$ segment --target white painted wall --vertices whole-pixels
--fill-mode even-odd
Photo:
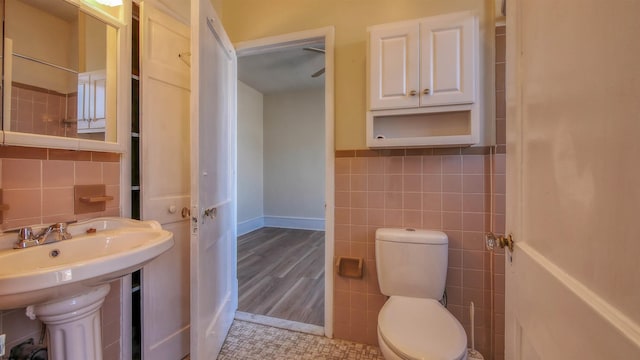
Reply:
[[[262,218],[264,214],[263,187],[263,99],[263,95],[258,91],[239,81],[238,86],[238,116],[237,120],[238,148],[238,223],[243,223],[258,218]]]
[[[324,173],[325,167],[324,150],[325,128],[324,117],[324,88],[265,95],[264,100],[264,212],[267,223],[270,217],[317,219],[324,220]]]

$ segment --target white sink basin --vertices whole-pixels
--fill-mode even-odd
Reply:
[[[18,239],[15,233],[3,234],[0,240],[0,305],[0,310],[16,308],[45,303],[70,297],[133,272],[172,247],[174,243],[172,233],[165,230],[155,221],[142,221],[120,218],[100,218],[70,225],[68,230],[74,238],[23,249],[8,248]],[[86,233],[90,229],[95,229],[96,233]]]

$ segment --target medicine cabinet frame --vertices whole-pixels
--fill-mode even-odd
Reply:
[[[115,60],[116,76],[115,112],[116,136],[115,141],[95,140],[10,131],[6,130],[5,122],[10,121],[10,106],[2,106],[2,132],[0,140],[0,145],[6,145],[45,148],[104,152],[123,153],[127,151],[130,132],[131,60],[131,20],[132,2],[124,0],[120,8],[108,8],[92,0],[57,0],[63,1],[76,7],[80,12],[92,17],[116,29],[115,48],[107,48],[107,52],[116,51]],[[9,91],[5,91],[6,87],[3,82],[2,90],[3,104],[11,104],[11,95]],[[2,33],[3,39],[3,59],[5,58],[5,48],[4,33]],[[2,60],[3,72],[9,71]],[[0,5],[5,5],[2,1]]]

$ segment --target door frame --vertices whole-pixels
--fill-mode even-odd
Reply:
[[[313,42],[320,40],[325,42],[325,92],[324,96],[325,106],[325,285],[324,328],[325,336],[333,338],[333,279],[334,269],[333,265],[334,251],[334,170],[335,158],[334,154],[335,144],[334,130],[335,126],[334,111],[334,62],[335,30],[332,26],[321,28],[240,42],[235,44],[236,52],[238,57],[261,54]]]

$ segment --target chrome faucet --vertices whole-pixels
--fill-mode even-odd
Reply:
[[[15,249],[21,249],[50,243],[64,240],[71,239],[72,235],[67,231],[68,225],[73,222],[68,223],[60,222],[61,223],[56,223],[44,228],[35,235],[31,227],[25,227],[20,229],[18,233],[18,239],[14,246]]]

